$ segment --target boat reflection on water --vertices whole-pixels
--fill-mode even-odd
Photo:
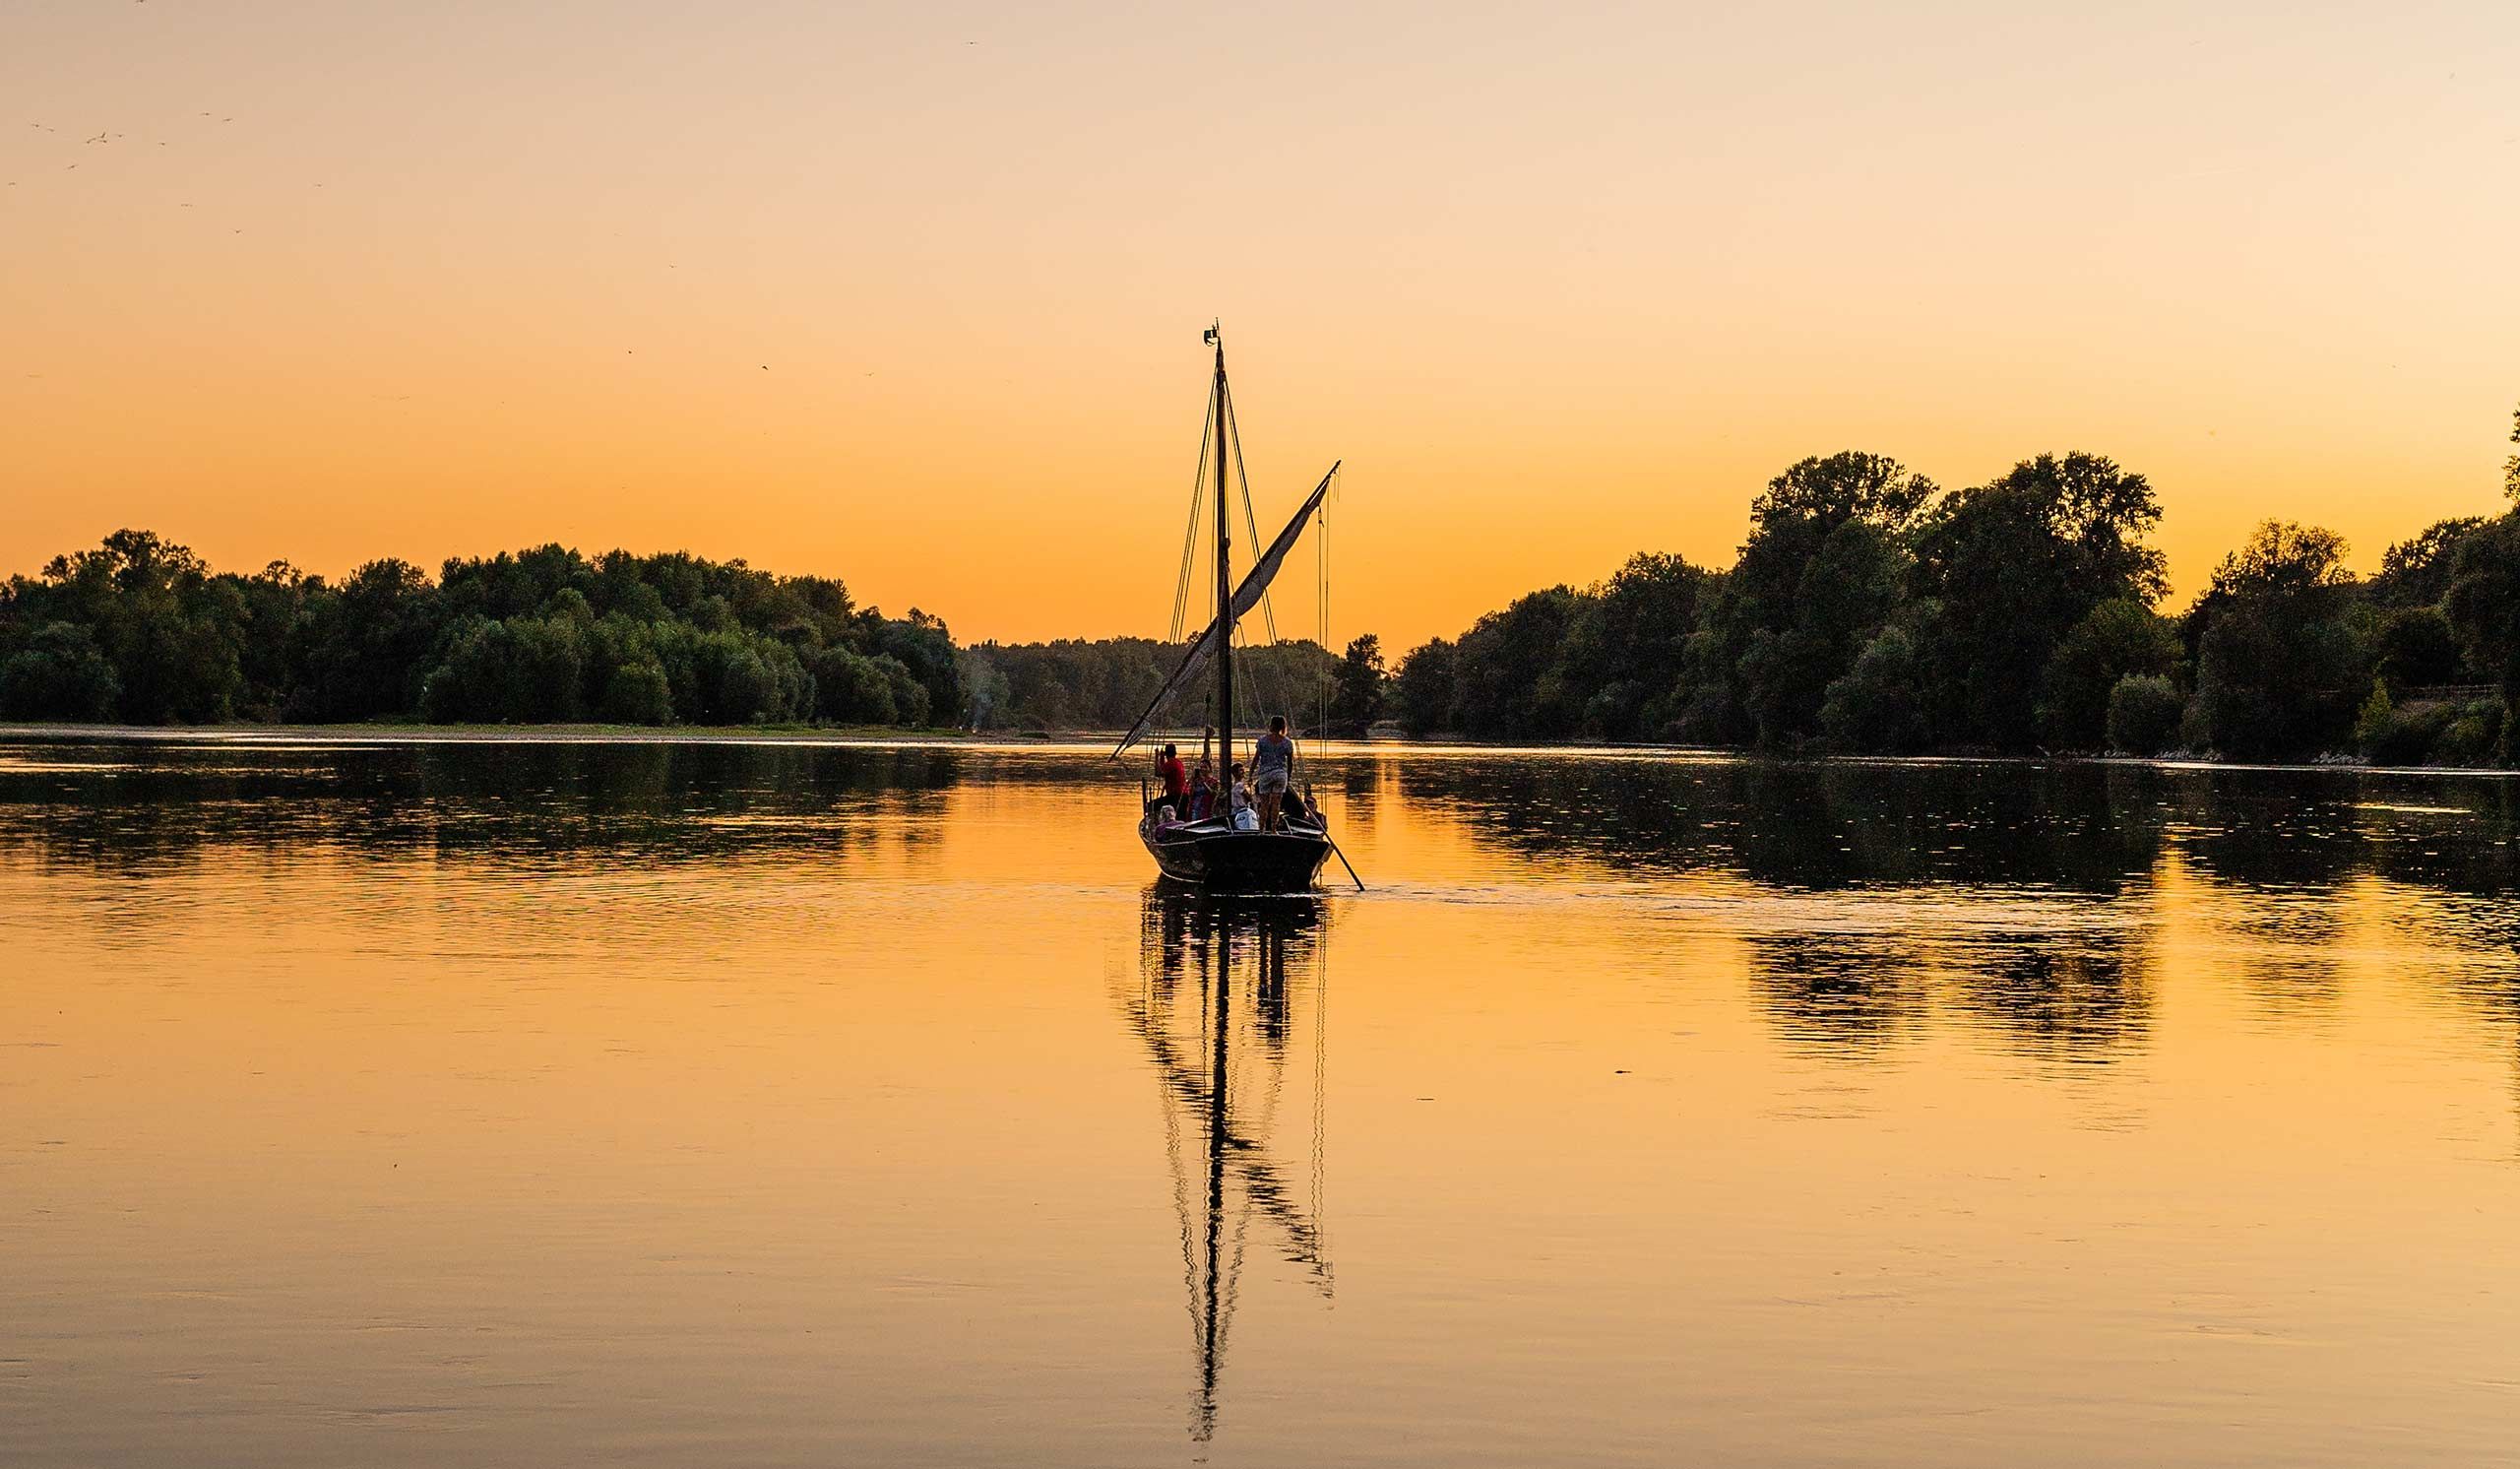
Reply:
[[[1205,893],[1158,883],[1144,899],[1141,958],[1136,987],[1113,994],[1123,1019],[1144,1044],[1161,1092],[1196,1363],[1189,1437],[1206,1443],[1217,1429],[1224,1359],[1247,1249],[1267,1249],[1285,1261],[1326,1302],[1334,1292],[1323,1229],[1327,905],[1310,896],[1259,897]],[[1289,1097],[1291,1071],[1303,1095]]]

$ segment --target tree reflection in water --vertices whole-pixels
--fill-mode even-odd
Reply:
[[[1144,899],[1141,960],[1135,988],[1115,987],[1113,1001],[1130,1029],[1144,1044],[1161,1094],[1197,1368],[1189,1433],[1194,1442],[1210,1440],[1219,1420],[1221,1372],[1254,1216],[1266,1240],[1327,1301],[1334,1282],[1322,1231],[1326,1056],[1326,905],[1316,897],[1218,897],[1157,885]],[[1309,1061],[1309,1096],[1303,1101],[1307,1155],[1299,1168],[1283,1162],[1278,1144],[1290,1058]],[[1297,1007],[1308,1011],[1309,1034],[1295,1034]]]
[[[1501,752],[1396,761],[1391,793],[1402,804],[1513,854],[1538,874],[1634,881],[1684,875],[1747,881],[1769,908],[1744,935],[1751,986],[1779,1032],[1798,1047],[1858,1059],[1891,1055],[1946,1012],[2026,1054],[2068,1063],[2106,1062],[2141,1049],[2152,1027],[2165,878],[2175,880],[2187,918],[2232,935],[2238,978],[2269,1012],[2305,1015],[2335,1003],[2351,895],[2407,909],[2407,921],[2463,950],[2520,949],[2506,898],[2520,882],[2520,780],[2391,771],[2203,768],[2035,761],[1821,761],[1674,756],[1537,757]]]

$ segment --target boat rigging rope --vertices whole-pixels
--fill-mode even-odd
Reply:
[[[1315,727],[1323,738],[1327,739],[1337,665],[1330,659],[1330,589],[1327,545],[1328,502],[1326,497],[1316,519],[1317,605],[1317,643],[1324,655],[1322,663],[1323,673],[1319,723]],[[1334,497],[1337,493],[1337,471],[1333,470]]]
[[[1238,666],[1246,676],[1237,680],[1237,727],[1255,737],[1265,726],[1269,705],[1273,697],[1283,696],[1284,689],[1278,686],[1276,661],[1247,657]],[[1253,651],[1253,646],[1238,624],[1234,631],[1235,646],[1246,656]],[[1250,700],[1247,705],[1241,697],[1246,691]]]
[[[1239,432],[1239,423],[1228,386],[1220,382],[1212,388],[1209,414],[1204,417],[1200,451],[1193,482],[1167,641],[1181,645],[1187,638],[1186,622],[1192,590],[1202,558],[1199,533],[1206,520],[1207,492],[1211,487],[1210,456],[1216,449],[1217,422],[1222,417],[1233,473],[1240,477],[1240,494],[1246,530],[1255,554],[1262,545]],[[1329,654],[1329,587],[1327,542],[1327,500],[1316,515],[1317,648],[1322,650],[1317,731],[1326,738],[1335,692],[1336,662]],[[1277,667],[1278,659],[1251,661],[1251,676],[1242,685],[1263,708],[1234,710],[1235,722],[1257,729],[1265,725],[1268,703],[1275,699],[1289,712],[1296,712],[1296,689],[1304,681],[1299,671]],[[1264,587],[1259,601],[1270,645],[1285,648],[1275,623],[1273,594]],[[1248,652],[1251,646],[1237,623],[1226,646]],[[1333,498],[1343,483],[1334,474]]]
[[[1239,437],[1238,415],[1235,414],[1228,388],[1225,418],[1235,469],[1241,479],[1241,496],[1250,543],[1255,556],[1264,543],[1258,536],[1247,473]],[[1261,596],[1261,607],[1270,642],[1278,642],[1278,633],[1275,626],[1273,601],[1268,590],[1264,589]]]
[[[1214,415],[1212,411],[1204,419],[1198,468],[1194,473],[1190,509],[1169,630],[1168,640],[1177,643],[1183,640],[1187,601],[1197,558],[1197,533],[1204,520],[1205,499],[1202,492],[1207,480],[1207,463],[1212,444]],[[1212,387],[1212,410],[1215,391]]]

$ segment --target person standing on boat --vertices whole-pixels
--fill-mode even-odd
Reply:
[[[1168,742],[1163,746],[1157,765],[1162,793],[1156,803],[1168,803],[1176,813],[1189,809],[1188,798],[1189,790],[1188,777],[1175,745]]]
[[[1295,751],[1284,716],[1272,716],[1268,733],[1255,742],[1252,783],[1259,806],[1259,828],[1264,831],[1283,830],[1280,808],[1291,784]]]

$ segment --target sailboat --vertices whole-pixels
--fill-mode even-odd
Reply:
[[[1340,465],[1334,465],[1237,585],[1231,577],[1228,450],[1235,437],[1221,330],[1212,325],[1203,339],[1215,351],[1207,429],[1213,448],[1216,616],[1190,645],[1180,665],[1110,755],[1114,762],[1147,734],[1159,710],[1214,662],[1220,779],[1236,762],[1233,635],[1238,620],[1258,605],[1305,527],[1319,513]],[[1286,816],[1278,830],[1239,829],[1225,809],[1202,821],[1159,824],[1155,807],[1141,800],[1138,836],[1166,878],[1206,887],[1257,891],[1297,891],[1310,887],[1336,845],[1316,804],[1306,800],[1302,816]]]

